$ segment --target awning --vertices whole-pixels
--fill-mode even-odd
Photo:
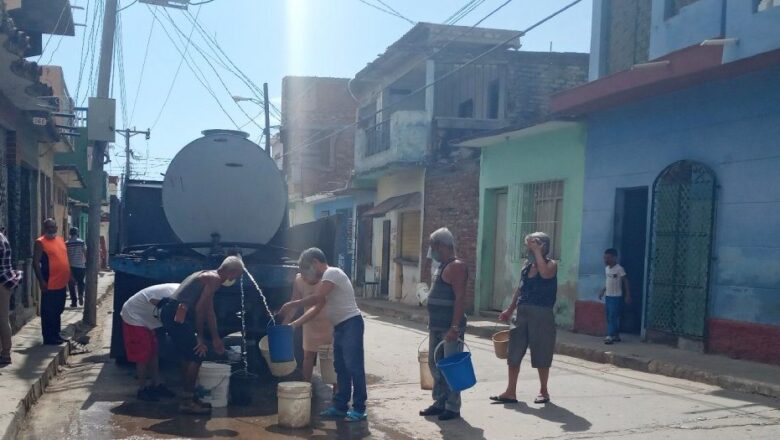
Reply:
[[[67,188],[72,189],[86,188],[84,181],[78,169],[75,165],[54,165],[54,173],[66,184]]]
[[[371,218],[374,217],[381,217],[391,211],[412,208],[420,209],[422,198],[420,192],[414,192],[389,198],[364,213],[362,216]]]

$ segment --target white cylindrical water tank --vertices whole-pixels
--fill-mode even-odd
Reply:
[[[259,146],[247,139],[246,133],[226,130],[208,130],[203,132],[204,136],[186,145],[172,160],[165,175],[162,194],[164,212],[172,229],[183,243],[210,242],[213,233],[219,234],[222,242],[235,242],[257,244],[267,244],[278,231],[284,218],[287,207],[287,194],[285,182],[273,159]],[[205,254],[209,249],[197,249]]]

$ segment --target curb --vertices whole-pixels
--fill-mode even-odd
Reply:
[[[579,345],[563,342],[556,342],[555,353],[596,363],[609,364],[622,368],[714,385],[727,390],[759,395],[773,398],[780,399],[780,384],[760,382],[729,375],[716,373],[696,367],[654,359],[649,357],[626,355],[584,347]],[[372,304],[358,303],[361,309],[370,313],[418,323],[425,323],[427,319],[427,313],[423,311],[410,310],[406,311],[389,308],[378,307]],[[494,328],[478,327],[467,325],[466,333],[471,335],[490,340],[494,332]]]
[[[70,355],[71,345],[72,344],[68,343],[61,346],[58,352],[50,359],[48,364],[40,377],[34,381],[25,396],[22,398],[13,414],[12,418],[7,423],[5,432],[0,433],[0,440],[12,440],[16,439],[22,424],[30,410],[37,401],[45,392],[48,385],[60,372],[60,367],[66,364]],[[113,292],[113,283],[101,294],[97,301],[97,308],[101,305],[110,292]],[[77,321],[67,325],[66,330],[73,328],[74,334],[78,333],[79,325],[81,321]]]

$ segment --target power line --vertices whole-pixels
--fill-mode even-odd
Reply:
[[[390,9],[386,9],[382,7],[372,3],[366,0],[357,0],[364,4],[378,10],[395,17],[400,18],[414,25],[417,24],[416,23],[402,15],[396,11],[391,8]]]
[[[456,24],[475,10],[487,0],[477,0],[469,6],[458,15],[448,22],[453,25]]]
[[[241,105],[232,98],[234,96],[227,85],[224,81],[214,65],[210,61],[202,49],[193,41],[191,45],[203,58],[206,63],[210,67],[220,83],[231,98],[234,103],[245,116],[247,118],[255,125],[262,130],[263,128],[245,111]],[[166,9],[163,11],[171,24],[179,33],[183,35],[183,33]],[[195,22],[197,25],[197,16]]]
[[[85,63],[85,51],[87,39],[87,30],[85,27],[85,31],[82,40],[80,54],[79,69],[77,85],[76,87],[75,102],[78,103],[78,99],[80,91]],[[89,18],[89,12],[91,1],[87,0],[84,16],[86,22]]]
[[[426,90],[431,87],[452,76],[469,66],[505,46],[512,41],[525,35],[536,28],[581,2],[583,0],[575,0],[551,14],[536,22],[524,30],[516,32],[510,37],[486,50],[463,64],[437,78],[433,81],[422,86],[406,95],[400,97],[397,101],[370,114],[358,120],[335,131],[329,135],[309,143],[286,152],[281,156],[286,156],[291,154],[296,151],[302,151],[325,140],[351,128],[358,126],[361,122],[375,118],[376,115],[398,105],[416,94]],[[512,0],[509,0],[500,6],[501,8]],[[485,17],[477,23],[484,21]],[[495,9],[491,14],[496,13]]]
[[[207,82],[203,74],[196,65],[193,66],[186,57],[184,52],[179,49],[179,47],[163,22],[159,18],[154,10],[148,5],[146,6],[152,14],[155,20],[157,20],[163,29],[166,35],[176,49],[182,56],[182,58],[195,77],[208,92],[211,95],[227,118],[232,122],[234,126],[239,127],[235,120],[231,117]],[[201,76],[197,75],[199,71]]]
[[[218,57],[220,56],[230,64],[233,69],[231,69],[223,63],[224,67],[244,82],[259,99],[265,99],[262,88],[253,82],[232,60],[227,54],[216,39],[210,35],[206,30],[197,20],[193,20],[192,15],[189,11],[185,11],[185,15],[189,16],[190,20],[194,22],[198,27],[200,34],[207,44]],[[277,118],[281,121],[281,110],[269,99],[270,106]]]
[[[141,87],[143,83],[143,78],[145,71],[146,62],[148,57],[150,45],[156,21],[152,20],[150,27],[149,33],[144,54],[141,68],[136,93],[133,102],[131,111],[130,122],[134,121],[134,116],[138,99],[140,94]]]
[[[63,7],[56,23],[50,34],[49,34],[45,44],[44,44],[40,55],[38,59],[39,64],[49,44],[55,33],[58,29],[65,12],[70,6],[70,2],[63,2]],[[60,36],[60,40],[63,38]]]
[[[192,34],[195,28],[193,26],[187,39],[183,52],[181,52],[181,58],[179,62],[161,107],[150,128],[155,128],[161,117],[166,107],[176,82],[182,66],[185,61],[185,58],[191,42]],[[197,14],[200,14],[200,8],[198,8]],[[152,27],[156,21],[152,20]],[[156,14],[154,19],[157,19]],[[150,32],[150,39],[151,37],[151,30]],[[140,88],[140,81],[139,83],[139,90]],[[147,44],[147,50],[148,48],[148,42]]]

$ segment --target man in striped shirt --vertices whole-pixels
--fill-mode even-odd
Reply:
[[[11,363],[11,338],[12,334],[9,320],[10,314],[10,300],[12,291],[20,282],[22,278],[22,272],[14,270],[12,261],[11,246],[5,235],[5,227],[0,230],[0,365],[6,365]]]
[[[79,228],[73,227],[69,231],[70,235],[69,239],[66,243],[71,272],[71,279],[68,285],[71,302],[70,307],[83,306],[84,299],[85,285],[86,257],[86,246],[84,241],[79,238]]]

